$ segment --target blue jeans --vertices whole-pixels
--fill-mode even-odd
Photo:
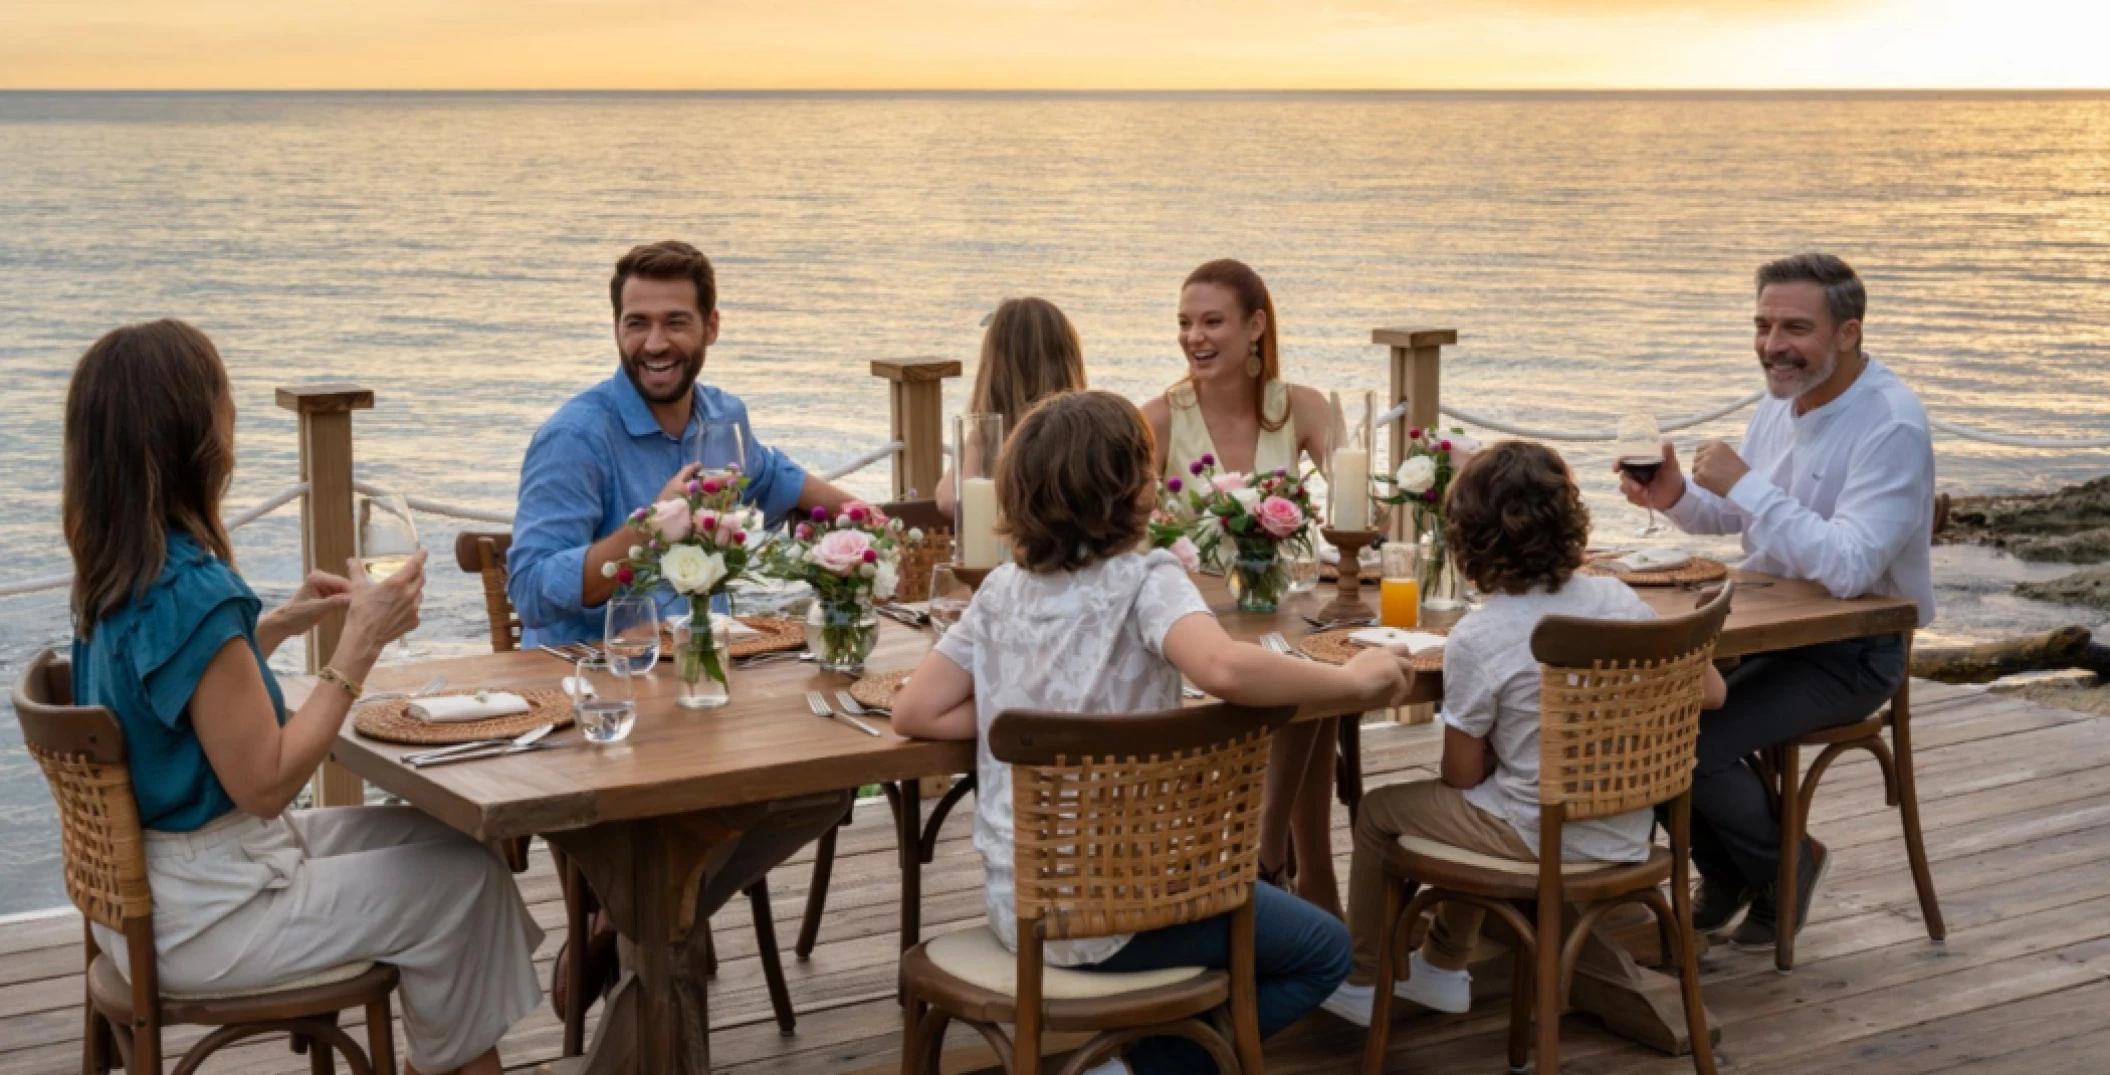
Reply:
[[[1260,1035],[1270,1037],[1311,1013],[1345,980],[1353,965],[1351,937],[1345,925],[1320,908],[1265,883],[1254,885],[1257,1000]],[[1090,968],[1114,972],[1134,972],[1173,967],[1230,968],[1230,915],[1138,934],[1116,954]],[[1208,1075],[1218,1070],[1206,1051],[1193,1042],[1182,1038],[1151,1038],[1135,1043],[1123,1057],[1137,1075]]]

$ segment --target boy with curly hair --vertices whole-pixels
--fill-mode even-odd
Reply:
[[[1350,888],[1350,923],[1355,969],[1324,1007],[1358,1026],[1370,1024],[1377,956],[1391,924],[1383,922],[1385,847],[1407,836],[1510,860],[1535,863],[1539,856],[1540,669],[1529,643],[1538,622],[1549,614],[1619,620],[1655,619],[1655,612],[1618,579],[1578,576],[1588,538],[1589,516],[1570,472],[1557,452],[1536,443],[1508,440],[1476,453],[1455,478],[1447,495],[1446,532],[1459,565],[1488,600],[1451,630],[1444,652],[1443,750],[1440,779],[1379,788],[1362,799],[1355,826]],[[1469,957],[1481,926],[1482,910],[1460,902],[1444,902],[1422,948],[1409,959],[1409,977],[1395,986],[1396,996],[1436,1010],[1461,1014],[1470,1008]],[[1561,852],[1564,861],[1641,862],[1649,855],[1653,821],[1645,809],[1565,826]],[[1710,669],[1705,706],[1718,707],[1726,694],[1721,677]]]

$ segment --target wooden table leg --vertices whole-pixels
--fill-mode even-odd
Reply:
[[[1654,920],[1639,906],[1613,910],[1584,944],[1570,989],[1569,1007],[1597,1015],[1612,1032],[1672,1056],[1690,1054],[1691,1042],[1684,1017],[1678,977],[1639,964],[1631,953],[1636,949],[1652,951],[1657,944]],[[1478,959],[1472,969],[1476,979],[1494,984],[1511,979],[1511,934],[1497,918],[1489,916],[1484,935],[1491,945],[1475,952]],[[1720,1025],[1710,1011],[1708,1021],[1714,1041],[1720,1042]]]
[[[901,872],[901,900],[900,948],[905,952],[916,945],[920,939],[922,812],[920,781],[908,780],[894,785],[896,801],[897,843]]]

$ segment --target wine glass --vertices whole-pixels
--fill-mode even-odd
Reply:
[[[357,556],[370,579],[379,582],[400,571],[422,546],[409,506],[398,493],[377,493],[361,497],[357,507]],[[416,657],[405,636],[396,640],[392,650],[394,658],[405,660]]]
[[[1641,413],[1623,415],[1619,420],[1615,450],[1618,469],[1645,487],[1654,481],[1663,463],[1662,437],[1659,426],[1653,415]],[[1653,510],[1653,503],[1644,496],[1648,514],[1647,524],[1636,535],[1649,538],[1664,532],[1665,528],[1657,523]]]
[[[699,479],[708,476],[724,477],[730,472],[747,473],[747,456],[744,433],[740,425],[734,422],[711,420],[697,420],[684,437],[685,461],[699,465]]]
[[[604,629],[604,649],[611,656],[626,657],[633,675],[645,675],[655,666],[660,650],[661,636],[658,601],[650,594],[619,594],[606,604]]]
[[[973,598],[973,588],[957,576],[952,563],[939,563],[934,566],[927,611],[933,626],[941,637],[962,618]]]

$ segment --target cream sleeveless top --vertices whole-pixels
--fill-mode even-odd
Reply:
[[[1166,395],[1170,413],[1169,441],[1165,455],[1163,478],[1187,477],[1189,465],[1205,454],[1218,455],[1191,384],[1182,382],[1167,390]],[[1289,416],[1277,430],[1260,429],[1254,457],[1254,470],[1261,473],[1284,467],[1295,472],[1299,456],[1299,439],[1290,405],[1288,384],[1278,379],[1268,382],[1264,391],[1264,414]]]

